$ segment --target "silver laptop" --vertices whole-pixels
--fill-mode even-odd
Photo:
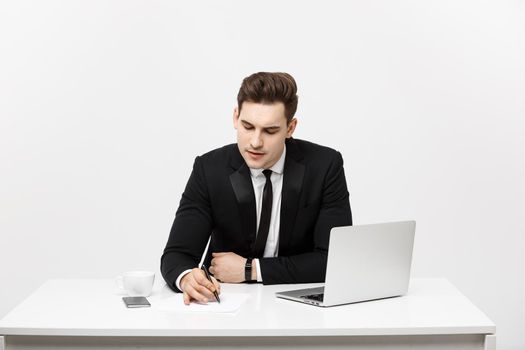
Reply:
[[[275,293],[278,297],[324,307],[404,295],[408,289],[415,231],[415,221],[386,223],[332,228],[330,235],[326,275],[324,287],[295,290]]]

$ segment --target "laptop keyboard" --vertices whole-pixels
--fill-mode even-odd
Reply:
[[[307,299],[314,300],[322,302],[323,301],[324,293],[317,293],[319,294],[314,294],[306,295],[302,296],[302,298]]]

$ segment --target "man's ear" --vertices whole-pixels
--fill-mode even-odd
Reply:
[[[294,132],[297,125],[297,120],[298,119],[294,118],[288,123],[287,128],[287,133],[286,138],[290,138]]]
[[[238,124],[239,114],[238,107],[235,107],[233,111],[233,124],[235,129],[237,129]]]

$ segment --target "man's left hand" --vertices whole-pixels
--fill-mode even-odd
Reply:
[[[212,253],[212,257],[211,264],[209,270],[214,276],[214,277],[222,282],[229,283],[239,283],[245,281],[244,269],[245,265],[247,259],[232,252],[222,252],[220,253]]]

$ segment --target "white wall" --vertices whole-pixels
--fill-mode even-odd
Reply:
[[[0,318],[48,278],[71,277],[111,277],[122,271],[135,268],[158,269],[160,256],[195,155],[236,140],[230,117],[241,78],[257,71],[288,71],[298,80],[300,99],[296,137],[332,146],[344,154],[355,224],[415,218],[418,222],[413,274],[417,277],[447,277],[497,324],[499,349],[524,349],[523,317],[525,313],[524,246],[525,150],[525,1],[262,1],[4,1],[0,7]]]

